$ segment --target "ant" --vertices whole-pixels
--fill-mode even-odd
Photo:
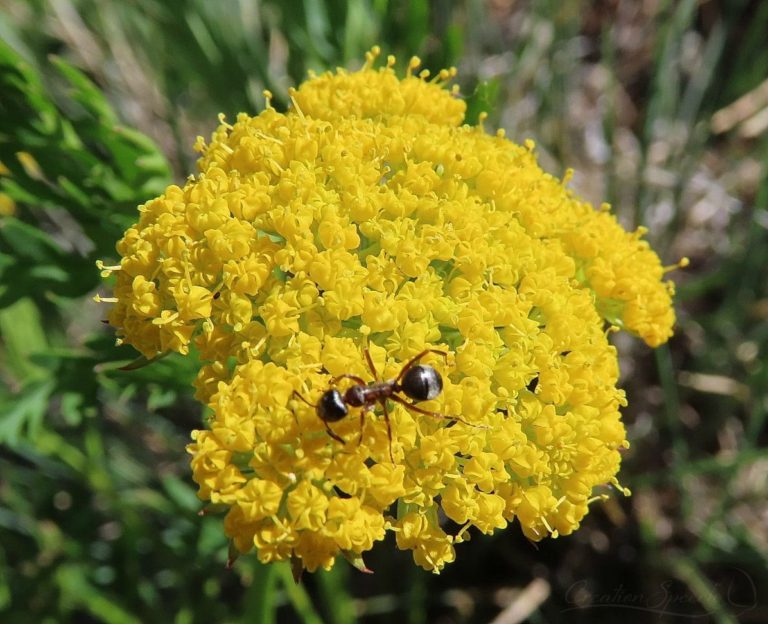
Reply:
[[[392,432],[387,403],[389,399],[415,412],[433,417],[463,422],[460,418],[429,411],[419,407],[413,403],[434,399],[439,396],[443,388],[442,376],[431,366],[417,363],[428,353],[435,353],[447,360],[448,353],[439,350],[427,349],[419,353],[405,364],[395,380],[380,381],[368,349],[363,352],[374,379],[373,383],[368,383],[358,376],[345,374],[334,377],[331,381],[332,386],[342,379],[352,379],[356,384],[347,389],[343,394],[336,388],[327,389],[321,396],[317,404],[312,404],[297,391],[292,393],[310,406],[315,408],[318,416],[323,422],[329,435],[340,443],[345,445],[345,440],[331,430],[329,423],[336,422],[348,415],[350,407],[361,407],[360,418],[360,434],[357,445],[362,441],[365,412],[372,410],[377,403],[382,407],[388,435],[390,458],[394,464],[392,449]],[[406,401],[399,393],[403,394],[414,402]]]

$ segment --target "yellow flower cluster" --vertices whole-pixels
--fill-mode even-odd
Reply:
[[[672,288],[656,255],[638,233],[626,233],[607,210],[595,211],[537,166],[532,143],[521,146],[462,123],[466,104],[444,85],[456,72],[444,70],[431,82],[414,58],[404,79],[395,75],[393,58],[377,69],[375,48],[361,71],[314,76],[291,94],[294,107],[284,115],[270,106],[255,118],[242,113],[232,126],[222,120],[209,145],[198,139],[200,174],[140,207],[140,220],[117,245],[121,259],[110,320],[122,338],[149,359],[170,351],[193,354],[201,361],[195,395],[211,409],[207,428],[193,433],[192,467],[200,498],[228,509],[224,528],[240,552],[255,548],[262,562],[291,560],[309,570],[331,567],[339,553],[355,562],[390,530],[400,549],[411,549],[417,564],[436,573],[455,558],[454,545],[468,538],[470,526],[488,534],[516,519],[530,540],[570,533],[578,527],[599,486],[616,483],[621,449],[627,445],[619,410],[626,400],[617,385],[617,355],[607,339],[606,325],[621,326],[657,346],[670,336],[673,323]],[[443,393],[418,407],[447,416],[430,416],[390,403],[391,445],[381,408],[354,411],[329,427],[345,444],[332,439],[314,408],[294,395],[295,391],[314,404],[336,375],[353,375],[375,381],[363,351],[368,349],[380,379],[394,379],[408,360],[426,348],[447,352],[423,357],[443,375]],[[355,382],[344,379],[338,383],[341,392]]]

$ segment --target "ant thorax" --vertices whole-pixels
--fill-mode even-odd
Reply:
[[[353,407],[363,407],[366,403],[366,393],[367,387],[357,384],[345,390],[344,399],[345,403]]]

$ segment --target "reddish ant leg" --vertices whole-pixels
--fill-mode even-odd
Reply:
[[[360,423],[360,428],[358,440],[357,445],[358,449],[360,447],[362,442],[364,430],[364,418],[366,410],[361,408],[359,417]]]
[[[342,445],[346,445],[346,441],[338,435],[332,431],[330,427],[327,422],[323,421],[325,426],[325,428],[329,436],[341,443]]]
[[[380,401],[383,409],[383,413],[387,429],[389,445],[389,449],[390,459],[393,465],[395,463],[393,455],[392,446],[392,432],[389,411],[385,400]]]
[[[357,376],[349,374],[342,374],[331,379],[331,385],[335,385],[336,383],[342,379],[350,379],[363,386],[367,386],[367,383],[361,378]]]
[[[318,406],[315,404],[313,404],[297,391],[293,389],[292,395],[300,399],[301,400],[306,404],[311,407],[315,408]]]
[[[364,355],[370,370],[373,376],[374,380],[378,380],[378,375],[373,361],[368,348],[364,348]]]
[[[396,395],[392,395],[390,398],[394,401],[415,412],[435,418],[455,421],[460,422],[471,427],[480,428],[488,428],[481,425],[476,425],[468,422],[457,416],[453,416],[430,411],[421,408],[407,401]]]

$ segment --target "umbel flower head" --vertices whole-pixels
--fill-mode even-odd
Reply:
[[[120,261],[110,319],[120,338],[150,359],[171,351],[199,358],[196,397],[211,409],[206,428],[193,432],[189,451],[200,498],[227,510],[223,527],[240,553],[254,549],[262,562],[289,560],[307,569],[330,568],[339,554],[359,564],[364,553],[391,530],[400,549],[410,549],[418,566],[437,572],[455,559],[454,545],[467,539],[470,527],[489,534],[515,520],[530,540],[572,533],[608,484],[616,487],[621,451],[627,444],[619,413],[626,400],[617,386],[617,353],[607,338],[608,328],[623,328],[655,347],[669,338],[674,320],[671,282],[640,231],[625,232],[605,205],[598,212],[537,166],[532,142],[522,146],[463,123],[465,104],[447,84],[456,70],[443,70],[432,81],[414,57],[404,78],[395,74],[393,57],[377,68],[375,48],[360,71],[315,75],[291,93],[292,109],[282,114],[269,105],[256,117],[241,113],[233,125],[222,120],[209,144],[198,138],[199,173],[140,207],[140,218],[117,245]],[[380,380],[394,380],[411,357],[431,349],[422,359],[442,376],[442,393],[414,409],[389,401],[390,440],[381,402],[326,424],[313,406],[326,391],[375,382],[366,349]]]

